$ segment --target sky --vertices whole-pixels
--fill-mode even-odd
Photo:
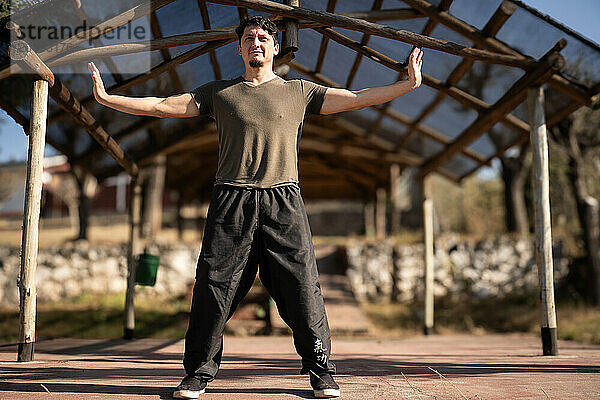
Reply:
[[[600,14],[600,0],[573,0],[569,1],[559,0],[523,0],[528,4],[542,12],[547,14],[588,38],[600,44],[600,25],[597,21]],[[27,157],[28,138],[24,134],[22,128],[13,121],[4,111],[0,109],[0,164],[12,160],[16,161],[25,160]],[[57,154],[48,144],[46,147],[46,156]]]

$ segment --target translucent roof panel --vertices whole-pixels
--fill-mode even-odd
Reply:
[[[468,21],[469,24],[481,30],[494,13],[503,0],[479,0],[475,1],[469,0],[453,0],[449,10],[449,13],[464,21]]]
[[[490,139],[487,134],[485,134],[477,139],[468,146],[468,149],[472,150],[486,158],[490,157],[497,152],[496,148],[494,144]]]
[[[560,38],[566,38],[568,42],[567,46],[561,52],[565,58],[566,63],[564,74],[578,82],[589,87],[594,83],[600,82],[600,53],[598,45],[588,40],[584,40],[581,36],[567,32],[556,25],[542,19],[523,7],[518,7],[516,11],[498,32],[497,37],[519,51],[535,58],[539,58],[549,50]],[[523,40],[524,36],[528,40]]]
[[[436,98],[438,92],[435,90],[430,88],[425,85],[421,85],[417,91],[410,92],[392,101],[391,107],[412,119],[416,119],[420,115],[423,108]]]
[[[454,100],[449,98],[444,98],[435,110],[426,117],[423,123],[439,132],[443,135],[452,139],[456,139],[471,123],[475,121],[478,115],[475,111],[465,108]]]
[[[478,163],[470,158],[469,158],[461,153],[457,153],[451,160],[442,166],[442,169],[446,170],[453,175],[459,177],[464,175],[470,172],[474,169],[478,167]]]
[[[476,97],[481,99],[489,104],[493,104],[500,99],[513,84],[525,74],[523,70],[497,65],[487,64],[482,62],[476,61],[468,73],[461,79],[457,85],[458,88]]]

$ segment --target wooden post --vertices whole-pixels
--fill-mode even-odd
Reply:
[[[378,188],[376,191],[376,222],[375,220],[376,228],[376,236],[377,240],[381,240],[385,239],[386,235],[386,188]]]
[[[282,34],[282,39],[281,54],[292,53],[297,51],[299,47],[298,35],[299,27],[297,20],[284,18],[286,29]],[[299,0],[285,0],[285,4],[291,6],[295,7],[299,7]]]
[[[400,173],[400,166],[397,164],[392,164],[390,168],[390,188],[391,210],[391,221],[390,232],[393,234],[400,232],[400,195],[399,191]]]
[[[160,230],[162,222],[162,203],[166,166],[166,155],[159,154],[153,158],[152,163],[146,170],[144,174],[145,181],[144,206],[141,230],[142,238],[153,241]]]
[[[423,221],[424,243],[425,280],[424,319],[424,334],[427,335],[433,333],[434,319],[434,253],[433,230],[433,205],[427,185],[427,179],[422,179],[423,191]]]
[[[129,211],[130,221],[130,228],[128,264],[127,284],[125,306],[124,339],[133,339],[135,324],[135,310],[134,306],[135,288],[135,277],[136,257],[139,253],[140,245],[141,206],[141,198],[142,194],[141,183],[139,179],[134,177],[130,184],[130,207]]]
[[[372,238],[375,234],[375,210],[374,206],[370,201],[364,205],[364,214],[365,234],[365,238]]]
[[[534,202],[536,245],[536,260],[538,271],[542,309],[542,323],[541,330],[543,355],[558,355],[557,340],[557,326],[554,296],[551,222],[549,194],[548,145],[545,119],[544,102],[544,93],[541,87],[528,88],[528,101],[529,121],[531,128],[531,139],[533,159],[532,164],[532,182]]]
[[[26,191],[25,195],[23,225],[21,253],[21,268],[18,283],[20,298],[20,330],[18,348],[18,361],[32,361],[34,356],[36,313],[36,288],[35,275],[37,263],[39,218],[40,214],[42,185],[43,159],[45,140],[48,96],[48,82],[41,80],[35,80],[33,86],[33,91],[31,100],[29,146],[27,166]]]

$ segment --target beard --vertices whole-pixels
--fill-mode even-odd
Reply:
[[[264,62],[260,60],[253,59],[249,61],[249,65],[254,68],[258,68],[263,66],[264,64]]]

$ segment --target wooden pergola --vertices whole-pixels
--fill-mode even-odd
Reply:
[[[109,92],[133,95],[168,95],[187,91],[213,79],[229,79],[243,72],[243,66],[237,57],[235,27],[245,15],[265,14],[274,20],[283,33],[282,50],[275,63],[276,72],[287,79],[303,77],[328,86],[358,89],[405,78],[407,57],[413,45],[425,49],[423,86],[413,93],[386,104],[332,116],[310,116],[305,123],[300,148],[300,172],[303,195],[309,198],[385,199],[385,190],[405,167],[416,168],[422,184],[426,251],[426,302],[425,332],[433,328],[433,253],[432,214],[426,181],[435,172],[458,184],[512,147],[531,139],[534,151],[537,256],[544,312],[542,331],[544,354],[556,354],[556,321],[553,294],[546,130],[582,106],[589,106],[600,91],[600,47],[517,0],[495,0],[496,9],[471,0],[313,0],[276,2],[267,0],[150,0],[112,13],[94,3],[85,7],[77,0],[66,0],[70,21],[99,21],[83,31],[44,49],[24,40],[10,43],[12,63],[0,61],[0,79],[9,82],[25,71],[36,76],[30,111],[6,94],[0,95],[0,106],[31,135],[20,286],[23,325],[18,358],[24,360],[33,358],[35,293],[34,275],[42,156],[44,140],[66,156],[71,164],[80,166],[101,180],[125,171],[133,177],[130,212],[132,223],[128,285],[126,335],[133,334],[134,255],[139,253],[140,171],[159,157],[166,158],[166,186],[177,189],[183,202],[209,197],[216,169],[218,140],[214,123],[203,116],[192,120],[168,120],[128,117],[95,104],[88,76],[74,73],[91,59],[103,63]],[[58,0],[47,0],[14,15],[7,27],[17,37],[32,14],[51,25],[50,8],[57,9]],[[152,34],[151,39],[105,44],[107,35],[122,27],[130,27],[145,20]],[[149,70],[134,74],[129,67],[138,57],[150,57]],[[488,68],[488,79],[477,80],[480,69]],[[54,103],[43,99],[46,89]],[[519,35],[529,35],[526,44]]]

